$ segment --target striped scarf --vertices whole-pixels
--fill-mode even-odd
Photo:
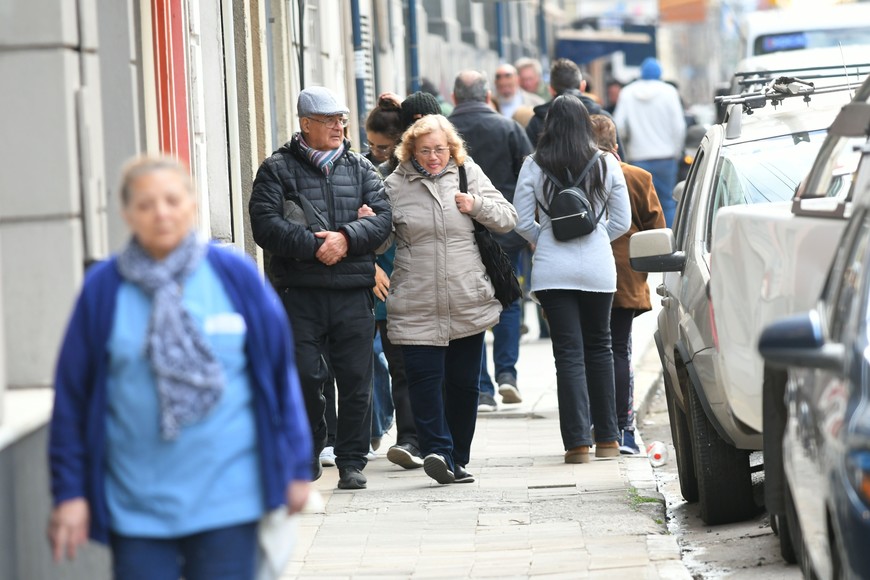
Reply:
[[[439,177],[445,173],[449,167],[449,164],[442,169],[438,174],[433,174],[425,169],[416,159],[417,158],[412,157],[411,160],[413,166],[418,172],[426,177],[435,178]]]
[[[344,153],[345,150],[344,143],[336,149],[323,151],[311,148],[306,142],[302,133],[297,133],[299,145],[301,149],[313,164],[317,167],[327,176],[328,176],[336,159]]]

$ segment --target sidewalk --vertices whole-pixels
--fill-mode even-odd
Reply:
[[[531,576],[559,578],[692,578],[682,564],[676,538],[666,533],[663,500],[656,490],[653,473],[646,456],[625,456],[578,465],[565,465],[559,432],[554,368],[549,340],[536,340],[538,329],[533,327],[522,344],[518,367],[519,383],[524,400],[520,405],[500,405],[499,411],[479,415],[469,470],[476,475],[476,483],[440,486],[419,470],[406,471],[390,463],[383,455],[393,440],[385,436],[379,457],[367,466],[368,490],[336,491],[337,469],[325,467],[323,477],[313,484],[325,501],[321,512],[301,515],[296,555],[282,578],[461,578],[472,577],[521,578]],[[648,357],[655,314],[649,313],[638,319],[635,336],[636,407],[642,407],[659,376],[657,359]]]

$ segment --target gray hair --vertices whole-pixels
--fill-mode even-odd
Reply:
[[[471,101],[486,102],[488,93],[490,92],[489,84],[486,75],[478,71],[470,70],[461,72],[456,77],[453,90],[454,94],[454,98],[457,104]]]
[[[514,63],[514,67],[519,71],[526,68],[530,67],[534,69],[538,76],[541,76],[543,72],[541,64],[539,60],[528,57],[524,57],[519,59]]]
[[[169,171],[178,175],[187,191],[193,196],[194,192],[194,186],[188,168],[176,158],[164,155],[142,155],[131,159],[125,164],[122,170],[121,183],[119,187],[121,200],[124,207],[128,205],[131,199],[132,193],[131,189],[134,182],[145,175],[160,171]]]

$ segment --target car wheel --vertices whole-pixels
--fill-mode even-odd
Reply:
[[[681,494],[687,502],[693,503],[698,501],[698,483],[695,471],[695,466],[692,454],[691,440],[686,415],[683,410],[679,408],[673,393],[673,388],[666,374],[664,380],[664,388],[666,396],[672,439],[676,456]]]
[[[688,386],[689,425],[692,437],[693,456],[698,485],[700,514],[703,521],[711,525],[730,523],[749,519],[757,512],[753,496],[748,452],[731,446],[720,437],[706,415],[693,385]]]

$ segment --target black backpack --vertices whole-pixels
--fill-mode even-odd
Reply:
[[[575,182],[567,187],[543,167],[541,169],[549,180],[559,189],[551,198],[547,208],[536,198],[537,205],[550,219],[555,239],[559,241],[566,241],[587,235],[594,231],[605,210],[604,206],[596,217],[588,195],[581,185],[586,176],[601,156],[601,152],[597,150]]]

